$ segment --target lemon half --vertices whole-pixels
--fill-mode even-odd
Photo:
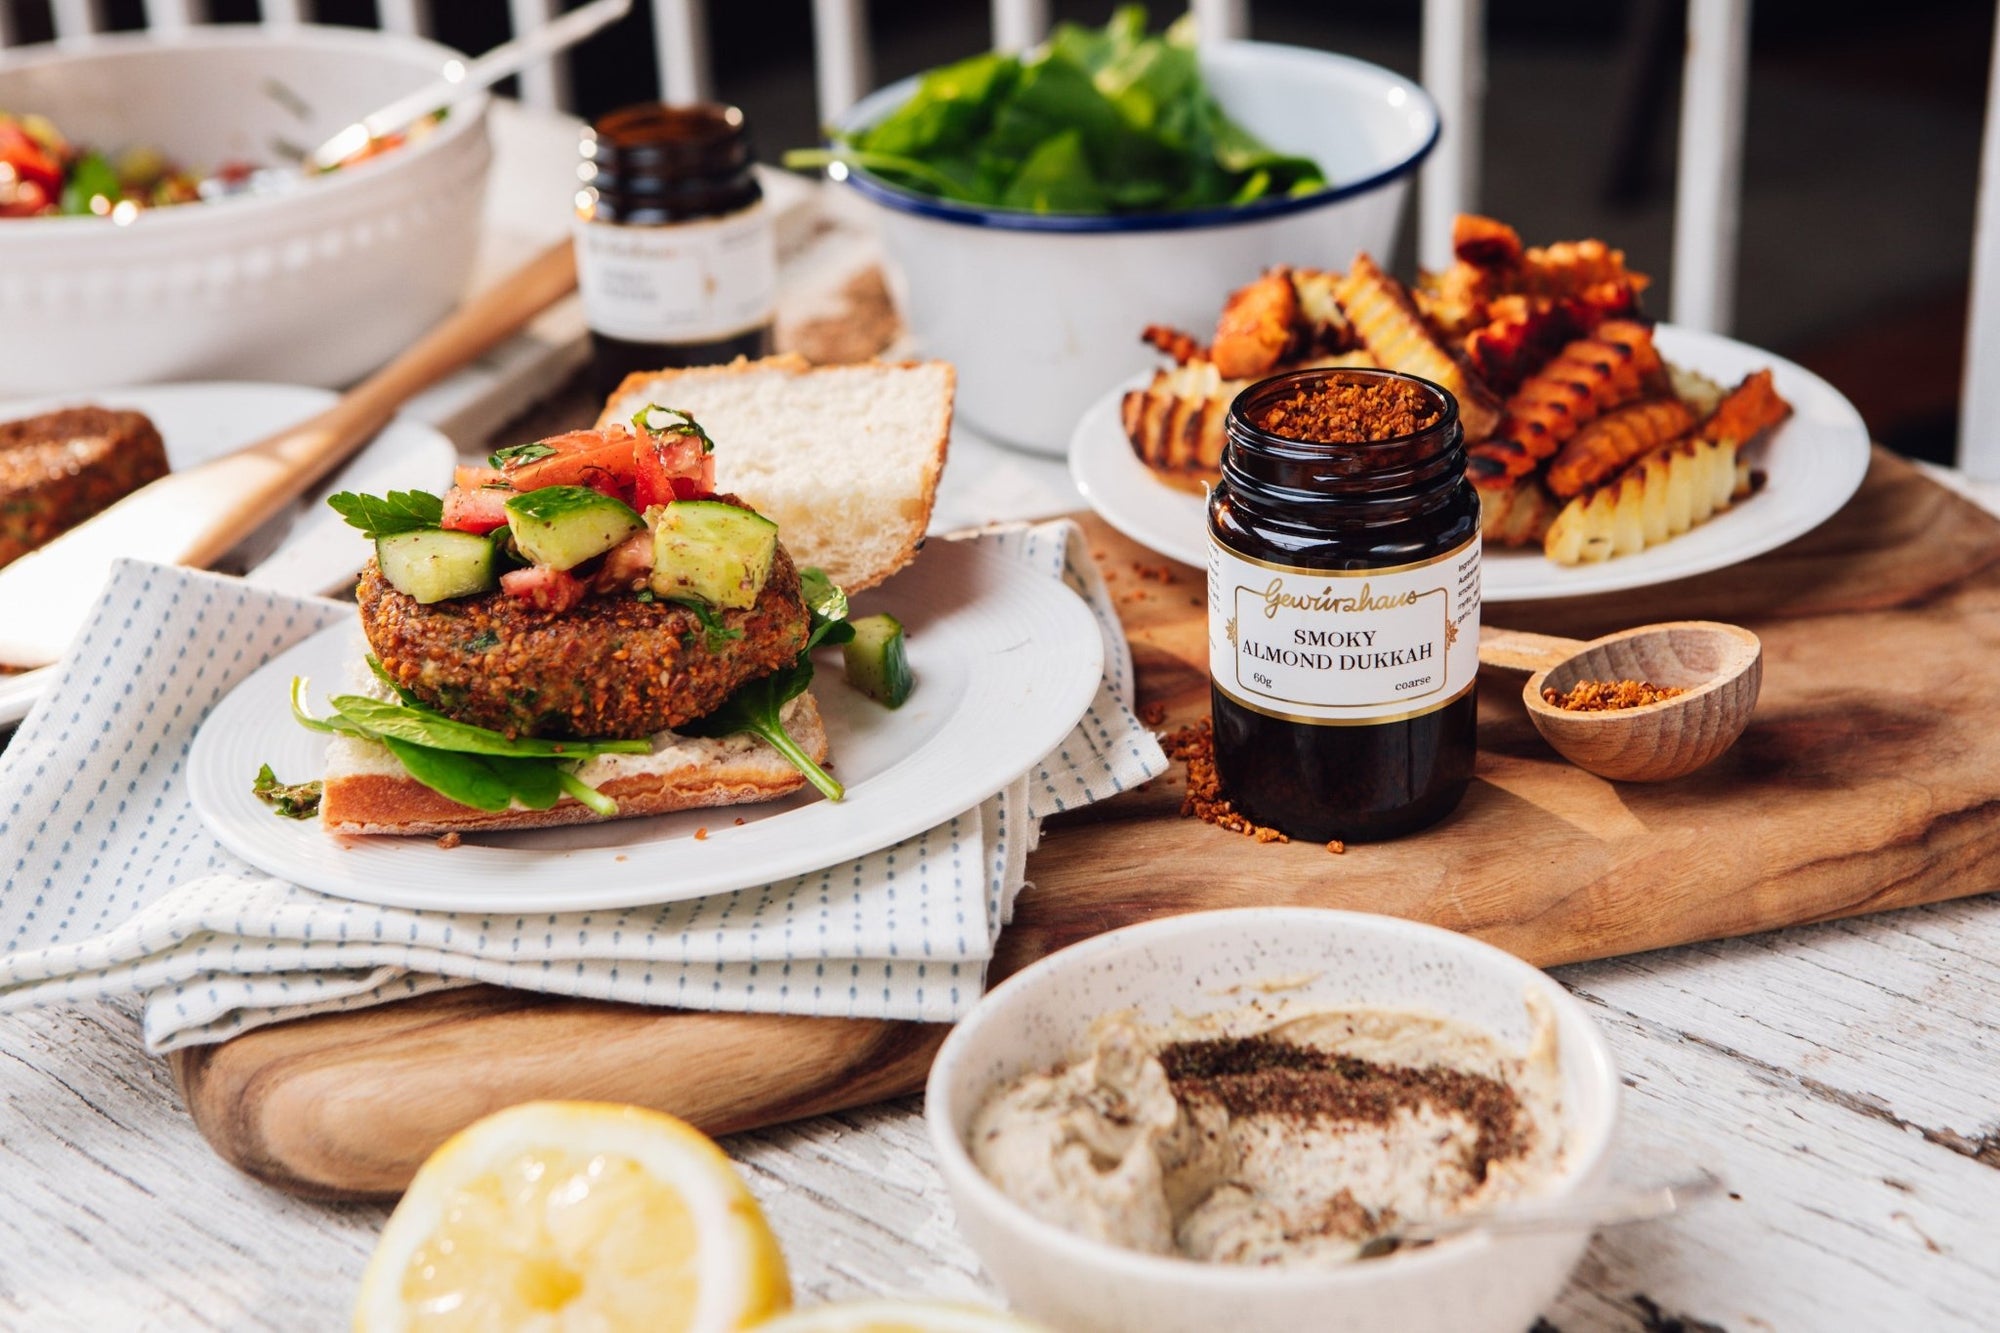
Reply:
[[[790,1287],[781,1251],[754,1199],[723,1152],[703,1134],[674,1117],[634,1107],[582,1102],[537,1102],[514,1107],[478,1121],[441,1146],[423,1165],[388,1222],[363,1276],[354,1325],[364,1333],[399,1333],[403,1330],[653,1330],[659,1333],[705,1333],[742,1328],[790,1307]]]
[[[869,1301],[823,1305],[782,1315],[755,1328],[754,1333],[1048,1333],[1043,1327],[997,1311],[954,1304],[884,1300]]]

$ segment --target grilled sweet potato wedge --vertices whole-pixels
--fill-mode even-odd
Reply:
[[[1784,421],[1792,412],[1791,405],[1777,394],[1770,369],[1752,373],[1722,397],[1712,414],[1702,424],[1699,432],[1702,438],[1713,441],[1732,441],[1740,446],[1749,444]]]
[[[1477,441],[1489,436],[1501,418],[1501,404],[1484,383],[1473,376],[1421,317],[1407,290],[1365,254],[1360,254],[1334,288],[1337,301],[1364,348],[1384,367],[1429,379],[1451,392],[1457,398],[1466,439]]]
[[[1469,447],[1468,473],[1479,484],[1496,485],[1528,474],[1589,423],[1607,411],[1638,397],[1645,385],[1661,374],[1661,363],[1648,326],[1632,320],[1606,320],[1591,337],[1573,341],[1523,384],[1508,402],[1507,413],[1494,437]]]
[[[1691,431],[1697,420],[1694,410],[1675,398],[1640,401],[1612,412],[1582,428],[1562,448],[1548,466],[1545,481],[1550,492],[1560,498],[1570,498],[1610,478],[1632,462]]]
[[[1230,295],[1219,317],[1210,356],[1224,378],[1247,379],[1263,377],[1278,365],[1296,339],[1300,304],[1288,268],[1274,268]]]

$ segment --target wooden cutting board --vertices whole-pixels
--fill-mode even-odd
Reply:
[[[1560,762],[1526,721],[1519,675],[1489,673],[1481,680],[1479,777],[1458,812],[1426,834],[1331,855],[1320,844],[1264,845],[1179,816],[1180,775],[1050,822],[992,973],[997,978],[1078,939],[1141,920],[1207,908],[1302,903],[1394,913],[1473,933],[1544,966],[1985,892],[2000,883],[2000,604],[2000,523],[1880,451],[1860,494],[1837,518],[1804,539],[1736,568],[1654,589],[1574,601],[1489,606],[1494,625],[1588,638],[1644,621],[1707,617],[1750,625],[1765,641],[1764,693],[1753,724],[1733,750],[1705,771],[1664,786],[1613,785]],[[482,1114],[532,1097],[596,1098],[658,1106],[718,1134],[865,1103],[918,1089],[944,1028],[905,1023],[667,1012],[476,987],[351,1013],[294,1021],[170,1057],[195,1121],[224,1158],[279,1188],[320,1197],[395,1193],[443,1138]],[[1167,728],[1199,719],[1208,708],[1201,573],[1159,559],[1085,517],[1134,647],[1141,703],[1165,707]]]

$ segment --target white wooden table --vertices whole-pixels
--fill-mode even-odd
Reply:
[[[1546,1322],[1558,1330],[1999,1329],[2000,1313],[2000,901],[1973,900],[1561,970],[1606,1027],[1628,1087],[1619,1159],[1633,1174],[1700,1161],[1723,1174],[1732,1193],[1681,1218],[1600,1236]],[[108,1007],[0,1019],[0,1327],[42,1330],[156,1328],[311,1330],[345,1327],[356,1282],[387,1209],[299,1202],[239,1176],[210,1153],[182,1109],[163,1063],[144,1054],[131,1013]],[[926,1150],[919,1105],[912,1100],[736,1137],[727,1143],[784,1242],[802,1303],[885,1292],[997,1301],[962,1241]],[[1079,507],[1060,465],[959,438],[937,516],[940,527]],[[557,310],[541,328],[543,346],[519,345],[419,406],[471,447],[498,423],[491,385],[548,385],[575,314]]]

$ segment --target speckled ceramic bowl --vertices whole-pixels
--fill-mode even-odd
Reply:
[[[1102,1333],[1293,1333],[1297,1330],[1396,1330],[1400,1333],[1519,1333],[1555,1297],[1588,1241],[1588,1232],[1464,1238],[1333,1269],[1281,1272],[1172,1259],[1113,1247],[1043,1223],[1002,1194],[974,1166],[965,1143],[973,1115],[995,1088],[1026,1072],[1048,1068],[1084,1047],[1091,1022],[1104,1013],[1130,1008],[1152,1023],[1244,1007],[1255,983],[1300,982],[1284,993],[1316,1005],[1366,1005],[1427,1011],[1481,1028],[1510,1045],[1525,1049],[1532,1026],[1523,998],[1531,991],[1546,998],[1556,1020],[1566,1140],[1564,1169],[1543,1198],[1572,1195],[1602,1178],[1617,1108],[1618,1083],[1607,1044],[1581,1006],[1550,978],[1510,955],[1466,936],[1389,917],[1329,910],[1268,908],[1184,915],[1112,932],[1052,955],[997,987],[949,1036],[929,1075],[925,1115],[962,1232],[1016,1307],[1061,1329]]]

